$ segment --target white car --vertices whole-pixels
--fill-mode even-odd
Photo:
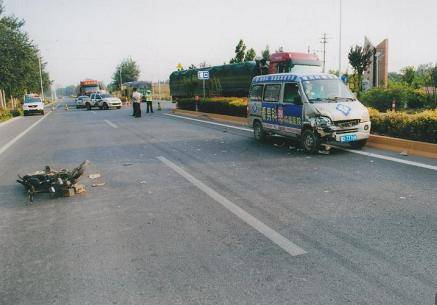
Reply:
[[[98,107],[98,108],[106,110],[112,108],[120,109],[122,105],[122,103],[120,99],[109,94],[105,93],[93,93],[90,98],[90,100],[85,102],[85,106],[87,110],[91,110],[92,107]]]
[[[86,104],[86,100],[87,101],[91,98],[88,96],[84,95],[82,96],[78,96],[75,101],[76,107],[77,109],[81,108],[84,108]]]
[[[44,104],[41,98],[41,97],[34,95],[26,95],[24,100],[23,107],[23,111],[25,116],[30,115],[28,114],[38,113],[44,115]]]

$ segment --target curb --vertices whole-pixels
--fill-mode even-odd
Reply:
[[[437,159],[437,144],[403,139],[390,137],[371,134],[367,146],[370,147],[401,153],[405,153],[411,155],[430,158]],[[248,127],[248,123],[246,118],[224,115],[183,110],[177,109],[173,109],[172,112],[176,114],[186,115],[191,117],[207,119],[223,123],[228,123]]]
[[[192,117],[199,118],[209,119],[210,120],[223,123],[229,123],[241,126],[247,127],[248,125],[247,119],[245,118],[219,114],[209,113],[200,112],[184,110],[176,109],[172,109],[172,112],[176,114],[180,114]]]
[[[0,122],[0,127],[2,127],[19,119],[23,117],[21,116],[17,116],[12,118],[11,118],[4,121]]]
[[[404,152],[408,154],[417,156],[430,158],[437,159],[437,144],[403,139],[390,137],[371,134],[369,138],[368,145],[370,147],[382,149],[400,153]]]

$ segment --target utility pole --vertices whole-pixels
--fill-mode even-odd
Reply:
[[[40,78],[41,94],[41,98],[44,100],[43,82],[42,77],[42,70],[41,61],[41,57],[38,53],[39,66]]]
[[[327,34],[325,33],[323,33],[323,35],[321,39],[321,43],[323,44],[323,68],[322,72],[325,73],[326,65],[326,44],[328,43],[327,39],[328,41]]]
[[[342,54],[341,50],[342,46],[342,0],[339,0],[339,58],[338,69],[339,77],[341,77],[341,68]]]
[[[158,80],[158,90],[159,94],[158,92],[159,96],[159,100],[161,100],[161,89],[160,80]]]
[[[120,83],[120,92],[122,92],[122,65],[120,65],[119,73]]]

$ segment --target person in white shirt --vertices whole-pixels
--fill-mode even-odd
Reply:
[[[142,94],[137,91],[137,88],[133,88],[132,99],[133,111],[133,115],[136,119],[137,118],[141,117],[141,105],[140,105]]]

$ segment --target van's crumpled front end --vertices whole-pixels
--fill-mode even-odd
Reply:
[[[365,145],[365,141],[369,138],[371,126],[368,110],[359,101],[352,101],[344,103],[339,102],[335,103],[323,103],[313,104],[317,114],[307,119],[312,128],[316,130],[324,142],[350,143],[357,142],[363,142]]]
[[[312,129],[316,131],[319,135],[322,143],[348,143],[356,147],[361,147],[365,145],[369,137],[371,124],[368,109],[358,101],[346,85],[337,78],[307,77],[302,77],[302,88],[306,97],[308,102],[305,113],[305,119]]]

